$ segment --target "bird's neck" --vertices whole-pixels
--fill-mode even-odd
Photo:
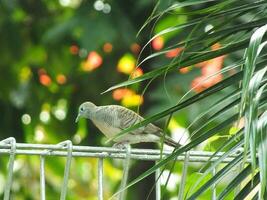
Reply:
[[[96,108],[90,110],[90,111],[87,112],[86,118],[91,119],[89,120],[94,120],[96,118],[96,114],[98,109],[98,107],[94,107]]]

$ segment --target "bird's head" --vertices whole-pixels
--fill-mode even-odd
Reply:
[[[76,118],[75,122],[79,122],[77,121],[82,117],[86,118],[90,118],[91,115],[95,110],[97,106],[91,102],[86,102],[82,103],[79,107],[78,114]]]

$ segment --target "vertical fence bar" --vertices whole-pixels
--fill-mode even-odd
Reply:
[[[61,190],[60,200],[65,200],[67,192],[68,184],[69,175],[71,163],[72,155],[72,142],[68,140],[69,141],[65,141],[61,143],[58,144],[61,146],[66,146],[67,148],[67,159],[65,167],[64,172],[63,184]]]
[[[126,156],[124,162],[124,167],[122,180],[121,184],[120,189],[121,190],[119,194],[119,200],[125,200],[126,198],[127,190],[126,192],[125,188],[127,184],[128,177],[130,165],[130,160],[131,148],[130,144],[126,144],[125,147],[126,145]]]
[[[216,184],[213,184],[212,187],[212,200],[216,200]],[[215,166],[212,172],[212,175],[215,176],[216,174],[216,169]]]
[[[98,161],[98,200],[103,200],[103,158],[99,158]]]
[[[161,198],[161,190],[160,175],[160,168],[158,168],[155,173],[156,188],[156,200],[160,200]]]
[[[40,157],[40,198],[41,200],[45,200],[46,196],[45,198],[45,168],[44,170],[45,166],[45,158],[42,154]]]
[[[179,190],[178,196],[178,200],[183,200],[184,192],[185,188],[185,184],[186,180],[187,172],[189,161],[189,159],[190,153],[188,152],[185,153],[184,163],[182,171],[182,176],[180,185]]]
[[[15,138],[11,137],[1,141],[0,143],[10,144],[11,145],[10,150],[10,154],[8,164],[8,172],[7,181],[5,186],[4,195],[4,200],[9,200],[10,198],[10,193],[12,184],[13,172],[14,163],[15,159],[16,147],[16,142]]]

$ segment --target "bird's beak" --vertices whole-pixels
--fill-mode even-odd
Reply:
[[[80,114],[78,114],[75,120],[76,124],[79,120],[80,116]]]

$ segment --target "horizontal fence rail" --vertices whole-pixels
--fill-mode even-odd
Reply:
[[[126,185],[130,162],[131,159],[157,162],[159,160],[167,156],[171,155],[173,151],[169,150],[163,150],[161,156],[161,151],[156,149],[143,149],[131,148],[128,144],[128,148],[122,149],[107,147],[81,146],[73,145],[71,141],[67,140],[57,144],[38,144],[16,143],[15,138],[11,137],[0,141],[0,155],[5,155],[9,156],[7,180],[5,185],[4,196],[4,200],[9,200],[10,198],[14,163],[16,155],[40,156],[40,200],[46,200],[45,187],[45,157],[60,156],[66,158],[63,181],[61,188],[60,200],[65,200],[67,195],[68,186],[68,182],[70,171],[71,161],[73,157],[87,157],[98,158],[98,199],[103,200],[103,186],[104,188],[103,177],[104,173],[103,168],[103,158],[111,158],[124,159],[124,171],[122,179],[121,189],[123,189]],[[188,163],[191,162],[196,162],[217,161],[225,152],[219,152],[214,155],[214,152],[202,151],[190,151],[181,154],[176,159],[176,161],[183,161],[184,166],[182,173],[182,183],[180,187],[178,196],[179,200],[183,198],[184,183],[186,179]],[[155,174],[156,186],[156,200],[160,200],[161,196],[161,187],[158,180],[161,173],[159,168],[157,169]],[[232,162],[231,161],[242,154],[243,148],[239,148],[234,153],[221,160],[224,163]],[[214,184],[213,191],[213,200],[216,195],[216,187]],[[119,199],[124,199],[125,193],[121,193]]]
[[[60,156],[65,157],[68,155],[68,151],[66,151],[66,147],[59,144],[54,145],[48,144],[34,144],[16,143],[15,149],[11,150],[11,144],[6,144],[0,143],[0,154],[10,154],[12,150],[17,155],[30,155],[53,156]],[[107,158],[113,158],[126,159],[126,149],[120,149],[109,147],[82,146],[78,146],[72,145],[72,157],[84,157]],[[131,151],[130,158],[138,160],[152,160],[150,161],[158,160],[161,158],[160,154],[160,150],[148,149],[138,149],[132,148]],[[201,151],[188,151],[189,157],[189,162],[203,162],[208,161],[215,152]],[[243,151],[240,149],[233,154],[224,159],[223,162],[227,163],[231,161]],[[217,160],[221,156],[222,156],[224,152],[219,152],[211,158],[211,162]],[[171,155],[172,151],[170,150],[162,150],[163,157],[166,156]],[[177,157],[177,161],[182,161],[185,157],[185,153],[183,153]]]

